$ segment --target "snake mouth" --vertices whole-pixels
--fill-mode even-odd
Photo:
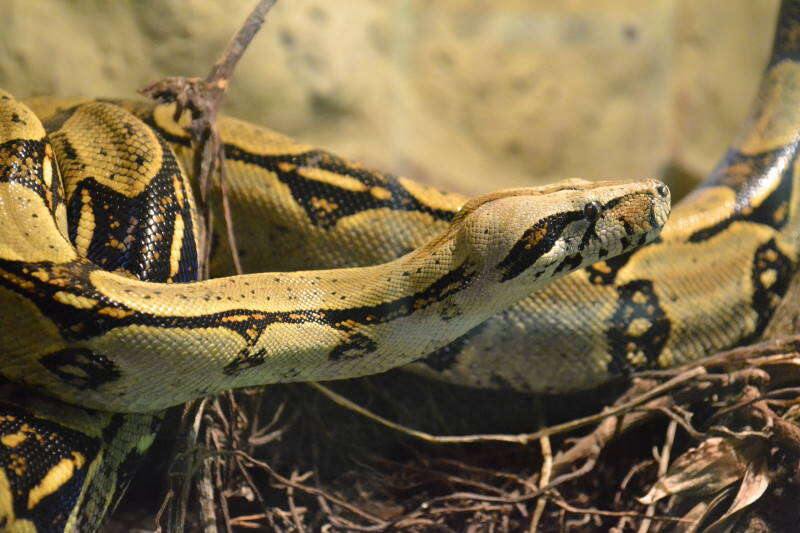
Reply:
[[[670,191],[664,183],[654,182],[651,190],[613,199],[603,206],[603,215],[592,220],[590,229],[586,233],[585,239],[590,239],[600,246],[602,259],[611,257],[612,250],[616,251],[613,243],[619,243],[619,254],[629,252],[656,240],[668,219],[670,211]],[[598,223],[601,218],[605,219],[602,229],[598,231]],[[587,247],[589,243],[583,242],[583,246]],[[609,231],[610,236],[602,234]]]
[[[554,276],[559,276],[602,260],[629,252],[654,240],[666,221],[669,211],[669,188],[653,179],[635,185],[635,191],[619,194],[603,203],[595,199],[543,218],[525,230],[503,259],[494,267],[501,272],[501,283],[515,278],[530,269],[529,273],[535,277],[542,277],[548,272]]]

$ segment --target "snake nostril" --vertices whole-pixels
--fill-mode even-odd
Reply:
[[[662,198],[666,198],[669,192],[669,190],[667,186],[663,184],[659,184],[656,188],[656,189],[658,193]]]

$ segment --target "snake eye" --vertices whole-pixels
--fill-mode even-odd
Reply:
[[[602,210],[602,207],[600,203],[596,201],[593,201],[586,204],[585,205],[583,210],[584,216],[591,220],[594,220],[598,217]]]

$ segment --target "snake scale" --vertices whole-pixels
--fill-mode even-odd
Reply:
[[[422,357],[413,367],[419,372],[459,384],[542,392],[580,390],[640,369],[675,365],[758,337],[787,289],[800,253],[797,155],[800,97],[800,2],[782,3],[773,51],[750,122],[710,176],[676,207],[658,237],[668,210],[669,192],[656,181],[591,183],[575,180],[544,187],[501,192],[470,201],[366,168],[233,118],[220,120],[236,231],[245,271],[274,273],[234,276],[224,238],[216,238],[212,280],[194,283],[198,221],[190,184],[179,168],[191,168],[192,143],[169,107],[133,102],[41,99],[22,104],[5,94],[0,103],[0,373],[6,381],[0,388],[0,521],[11,531],[95,530],[117,501],[159,424],[158,409],[230,387],[295,380],[340,378],[376,372]]]
[[[441,232],[406,255],[376,266],[230,276],[191,283],[197,275],[198,222],[191,187],[164,137],[129,111],[127,103],[46,101],[29,103],[39,115],[7,94],[0,94],[0,221],[0,299],[1,375],[17,387],[45,392],[70,405],[103,412],[149,413],[229,388],[292,381],[348,378],[383,371],[406,363],[441,348],[522,297],[575,270],[633,250],[653,240],[666,222],[671,204],[668,188],[657,180],[589,182],[575,179],[544,187],[500,191],[464,203]],[[153,421],[121,415],[103,427],[98,437],[113,444],[102,454],[67,443],[49,469],[26,463],[29,458],[51,460],[53,455],[35,456],[29,447],[45,447],[52,438],[91,434],[92,426],[73,423],[62,430],[32,430],[32,426],[68,422],[61,415],[36,412],[18,401],[6,411],[8,464],[2,483],[10,487],[13,515],[5,519],[19,529],[29,522],[66,522],[66,528],[86,529],[78,511],[94,517],[112,505],[107,487],[118,484],[151,439]],[[273,135],[269,143],[262,132],[259,148],[291,155],[288,165],[303,166],[297,145]],[[383,178],[385,194],[375,185],[372,196],[404,194],[394,210],[414,211],[412,193]],[[137,454],[107,473],[118,438]],[[133,440],[134,431],[114,427],[126,423],[140,425],[141,438]]]

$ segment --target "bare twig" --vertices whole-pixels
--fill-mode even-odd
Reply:
[[[323,490],[308,486],[280,475],[268,464],[262,461],[257,460],[244,452],[239,450],[234,450],[232,453],[239,455],[249,462],[263,469],[281,484],[300,490],[308,494],[322,497],[326,500],[339,506],[362,518],[384,527],[387,523],[378,517],[329,494]]]
[[[207,457],[202,462],[202,470],[203,474],[197,479],[197,491],[199,499],[200,514],[202,520],[201,527],[205,533],[217,533],[217,526],[216,507],[211,475],[212,457]]]
[[[191,135],[196,144],[194,174],[199,183],[200,195],[199,203],[205,220],[204,234],[200,241],[204,247],[200,250],[201,280],[208,277],[211,233],[213,222],[209,202],[209,188],[215,171],[219,172],[223,208],[232,255],[237,272],[241,273],[242,269],[238,253],[230,208],[227,200],[224,161],[224,148],[216,127],[216,118],[235,68],[249,44],[264,22],[267,13],[277,0],[260,0],[228,45],[205,79],[181,77],[169,77],[155,82],[140,90],[141,94],[160,102],[176,104],[174,117],[177,122],[186,110],[190,111],[191,121],[185,128]]]
[[[646,516],[642,513],[630,511],[611,511],[594,509],[578,508],[571,505],[561,498],[555,498],[551,500],[560,507],[569,512],[577,514],[584,514],[600,516],[618,517],[646,518],[651,520],[669,522],[682,522],[691,523],[692,521],[681,518],[666,516],[660,516],[656,515],[650,516]]]
[[[671,451],[674,441],[677,425],[676,420],[671,420],[668,426],[665,440],[658,458],[659,462],[658,474],[660,478],[666,474],[669,464]],[[649,529],[652,522],[652,518],[655,514],[655,502],[647,506],[645,513],[646,517],[641,523],[637,533],[646,533]]]
[[[231,518],[230,523],[232,526],[257,529],[264,527],[254,521],[260,520],[264,520],[268,517],[268,513],[258,513],[260,514],[243,515]]]
[[[161,519],[174,496],[174,492],[172,490],[168,490],[161,503],[154,519],[154,529],[155,533],[162,533],[162,528],[160,524]]]
[[[553,458],[552,450],[549,436],[544,436],[539,440],[543,459],[539,482],[539,490],[543,489],[548,486],[552,474]],[[543,494],[537,501],[529,527],[529,533],[536,533],[547,502],[547,494]],[[541,427],[546,425],[543,412],[543,408],[538,401],[539,425]]]
[[[437,444],[459,444],[494,441],[520,444],[525,445],[532,441],[557,434],[569,432],[580,428],[633,410],[652,399],[688,382],[706,374],[705,369],[701,367],[691,369],[648,391],[629,401],[605,410],[603,412],[545,428],[532,433],[514,435],[510,434],[467,435],[461,436],[438,436],[410,428],[389,420],[368,410],[318,383],[308,383],[308,385],[317,390],[338,404],[343,406],[385,426],[425,441]]]

